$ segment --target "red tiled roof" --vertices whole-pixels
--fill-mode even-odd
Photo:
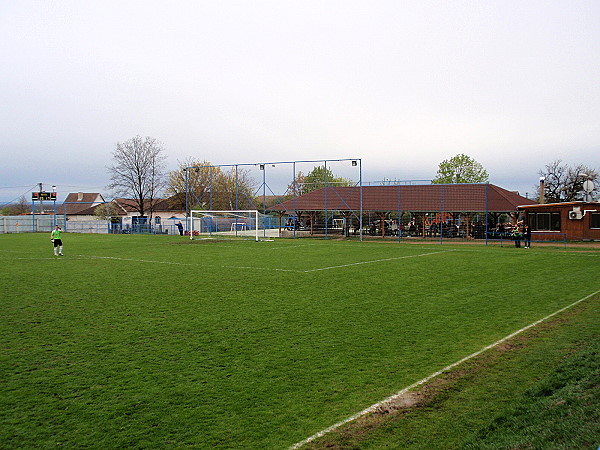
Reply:
[[[60,208],[60,214],[75,215],[93,215],[96,206],[100,203],[104,202],[104,199],[100,193],[69,193]]]
[[[171,206],[172,202],[168,199],[157,198],[153,200],[153,208],[152,208],[154,212],[165,211],[181,211],[181,208],[176,208]],[[114,201],[123,209],[128,212],[137,212],[138,210],[137,201],[133,199],[121,198],[115,198]],[[150,200],[146,199],[144,202],[144,209],[150,212]]]
[[[362,211],[401,211],[425,212],[436,211],[459,212],[509,212],[516,211],[518,205],[536,204],[533,200],[527,199],[515,193],[491,184],[450,184],[444,185],[433,184],[429,185],[369,186],[362,186]],[[356,211],[360,210],[360,187],[326,187],[284,202],[271,208],[272,211],[320,211],[325,210],[338,211],[349,210]]]

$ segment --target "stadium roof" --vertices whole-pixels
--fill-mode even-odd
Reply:
[[[517,212],[517,206],[536,204],[534,201],[492,184],[433,184],[429,185],[362,186],[362,211],[401,211],[424,212],[440,211],[451,212]],[[360,187],[334,187],[330,186],[290,199],[271,208],[271,211],[285,212],[302,211],[360,211]]]

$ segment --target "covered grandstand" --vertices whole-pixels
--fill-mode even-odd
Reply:
[[[492,184],[430,184],[426,185],[399,185],[342,187],[328,186],[297,197],[290,198],[271,208],[270,211],[279,213],[281,230],[308,235],[327,235],[331,234],[384,236],[486,238],[495,233],[504,233],[503,224],[516,221],[518,215],[517,206],[537,203],[514,192]]]

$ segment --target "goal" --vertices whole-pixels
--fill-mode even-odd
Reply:
[[[270,217],[260,213],[256,210],[231,210],[227,211],[219,210],[192,210],[190,216],[190,239],[200,236],[211,236],[231,237],[251,239],[258,241],[262,238],[270,237]]]

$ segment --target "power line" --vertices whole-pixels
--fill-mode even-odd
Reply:
[[[21,186],[21,188],[26,187],[27,187],[27,190],[15,198],[11,200],[8,202],[0,203],[0,205],[4,206],[7,205],[14,203],[20,200],[21,197],[25,196],[25,194],[29,192],[37,186],[37,184],[36,184],[32,186]]]
[[[27,188],[31,188],[31,189],[38,185],[36,184],[32,186],[0,186],[0,189],[12,189]]]

